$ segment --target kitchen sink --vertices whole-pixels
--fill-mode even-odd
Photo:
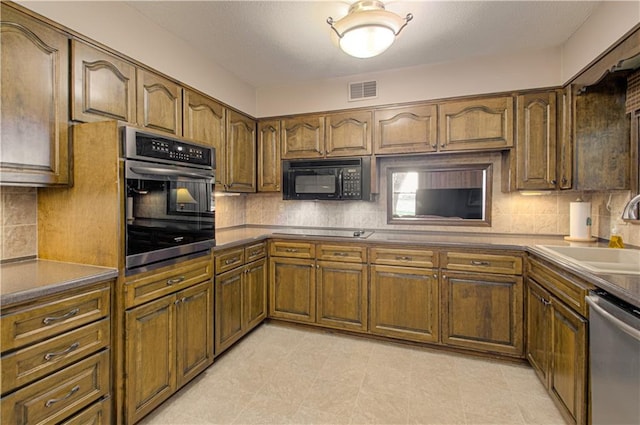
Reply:
[[[582,267],[594,273],[611,274],[629,274],[640,275],[640,250],[599,247],[556,246],[546,245],[537,245],[536,247],[546,252]]]

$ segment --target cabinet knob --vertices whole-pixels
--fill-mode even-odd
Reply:
[[[66,319],[74,316],[79,312],[79,308],[75,308],[60,316],[49,317],[45,317],[43,320],[43,325],[48,325],[54,322]]]
[[[54,404],[68,399],[80,390],[80,386],[76,385],[64,396],[60,398],[54,399],[50,399],[45,402],[45,407],[48,408],[52,406]]]
[[[181,282],[185,280],[185,277],[183,276],[178,276],[180,277],[169,279],[167,280],[166,284],[170,286]]]
[[[562,177],[562,184],[564,185],[568,183],[568,179],[566,177]]]
[[[55,352],[51,352],[44,355],[44,357],[45,361],[49,361],[54,358],[59,356],[64,355],[76,350],[76,349],[80,347],[80,342],[76,342],[72,344],[66,349],[61,351]]]
[[[551,184],[556,185],[557,184],[557,180],[556,179],[552,179],[554,180],[551,180]]]
[[[321,267],[318,265],[316,265],[316,268],[318,269]]]
[[[490,262],[486,261],[482,261],[472,260],[471,263],[472,265],[477,266],[490,266],[491,264]]]

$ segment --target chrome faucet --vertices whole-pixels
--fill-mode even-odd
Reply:
[[[638,213],[638,206],[640,203],[640,194],[638,194],[629,201],[626,205],[623,211],[622,219],[627,220],[639,220]]]

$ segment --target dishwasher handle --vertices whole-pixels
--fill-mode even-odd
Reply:
[[[640,331],[616,317],[601,306],[600,306],[598,302],[601,298],[596,296],[590,295],[586,297],[586,301],[593,310],[611,323],[619,329],[638,341],[640,341]]]

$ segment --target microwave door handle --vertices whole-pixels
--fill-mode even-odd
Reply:
[[[338,199],[342,199],[343,195],[343,170],[339,170],[338,175]]]
[[[161,167],[139,166],[136,166],[128,168],[134,173],[140,175],[147,175],[151,176],[155,175],[166,176],[185,177],[201,179],[211,179],[211,175],[195,173],[179,170],[174,170]]]

